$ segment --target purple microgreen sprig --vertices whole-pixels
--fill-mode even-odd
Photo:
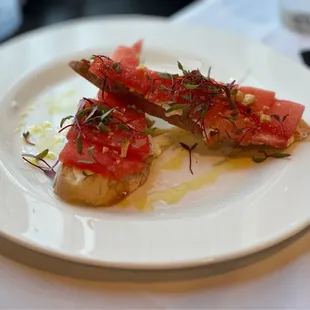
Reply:
[[[76,142],[77,148],[78,153],[81,154],[83,149],[82,140],[83,136],[82,127],[94,127],[100,131],[108,132],[107,124],[112,122],[113,118],[112,114],[114,111],[114,109],[107,109],[101,104],[96,103],[87,98],[83,98],[80,102],[77,113],[74,116],[70,115],[66,117],[61,120],[59,133],[68,128],[73,127],[78,133]],[[63,126],[66,121],[71,119],[75,120],[71,124]],[[88,102],[92,106],[85,108],[87,102]]]
[[[238,115],[239,111],[235,101],[235,96],[238,90],[238,86],[235,81],[225,84],[216,82],[215,80],[211,78],[211,67],[210,67],[206,77],[198,69],[190,71],[184,69],[183,65],[178,61],[177,61],[178,69],[182,71],[183,76],[177,76],[173,77],[170,73],[159,73],[158,76],[163,79],[172,79],[172,86],[163,85],[158,89],[161,91],[170,92],[172,96],[172,100],[162,103],[167,103],[171,107],[165,112],[171,112],[177,110],[183,110],[188,117],[199,119],[199,121],[195,123],[192,130],[194,132],[198,123],[202,123],[204,126],[203,118],[213,104],[219,100],[221,100],[228,105],[230,109],[235,111]],[[202,115],[196,116],[198,111]]]
[[[39,169],[48,177],[52,179],[54,179],[56,174],[55,170],[54,170],[59,163],[59,160],[58,160],[51,166],[44,158],[48,155],[49,151],[50,150],[46,149],[40,153],[35,155],[26,153],[22,154],[22,157],[24,161],[38,169]],[[28,159],[30,159],[31,158],[37,160],[37,161],[42,163],[42,165],[34,163]]]
[[[198,143],[193,144],[192,146],[188,146],[188,145],[182,142],[179,142],[179,143],[183,149],[186,149],[184,150],[188,151],[189,155],[189,167],[190,173],[193,175],[194,174],[192,168],[192,151],[197,147]]]
[[[74,116],[70,115],[63,118],[60,123],[60,127],[59,133],[63,131],[68,128],[73,127],[77,133],[76,145],[78,154],[81,154],[83,150],[83,145],[82,141],[84,137],[83,132],[83,127],[91,127],[105,133],[109,133],[109,125],[113,124],[118,126],[119,129],[130,132],[149,134],[148,131],[137,131],[130,125],[130,121],[125,122],[118,117],[115,112],[115,108],[110,109],[106,107],[101,103],[97,103],[87,98],[83,98],[80,102],[79,107],[77,112]],[[64,125],[66,121],[71,120],[69,119],[73,119],[72,123],[65,126]],[[86,103],[88,103],[92,106],[86,107]]]
[[[25,143],[32,146],[35,146],[35,143],[31,142],[30,139],[30,132],[28,131],[26,132],[24,132],[22,133]]]
[[[284,135],[284,128],[283,124],[287,118],[287,117],[291,116],[288,114],[284,115],[281,119],[280,116],[276,114],[271,114],[270,117],[275,119],[280,125],[283,135]]]

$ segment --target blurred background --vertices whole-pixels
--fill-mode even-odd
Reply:
[[[142,14],[162,16],[169,16],[176,12],[195,0],[0,0],[0,43],[14,36],[33,29],[65,20],[87,16],[118,14]]]
[[[310,0],[0,0],[0,44],[17,35],[40,27],[71,19],[99,15],[104,16],[114,14],[139,14],[169,17],[173,15],[173,22],[181,23],[185,22],[202,26],[211,26],[226,31],[234,32],[265,43],[292,58],[299,60],[310,66]],[[186,10],[181,9],[196,2]],[[181,13],[176,14],[180,9]]]

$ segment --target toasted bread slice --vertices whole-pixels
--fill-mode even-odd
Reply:
[[[173,125],[185,130],[191,131],[193,134],[202,136],[202,131],[197,124],[197,123],[187,117],[184,114],[180,115],[173,115],[167,116],[164,108],[159,105],[154,104],[149,102],[141,96],[131,91],[119,83],[114,87],[113,92],[114,94],[121,99],[125,100],[129,104],[133,104],[139,109],[148,114],[159,118],[164,120]],[[80,61],[72,61],[68,64],[74,71],[100,89],[104,88],[105,84],[104,80],[97,78],[94,74],[89,71],[90,67],[90,62],[86,60]],[[307,138],[310,134],[310,126],[302,119],[295,133],[292,137],[292,142],[300,140]]]
[[[62,199],[70,203],[75,203],[84,204],[96,207],[103,206],[111,206],[119,202],[143,184],[144,184],[148,177],[152,160],[152,155],[145,164],[145,168],[141,172],[128,175],[119,181],[110,180],[99,174],[79,169],[68,165],[62,164],[56,175],[54,183],[54,192]]]

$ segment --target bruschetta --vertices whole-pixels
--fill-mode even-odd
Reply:
[[[92,63],[86,60],[78,61],[73,61],[69,64],[75,71],[98,87],[123,99],[129,104],[133,103],[142,111],[165,120],[172,124],[202,136],[208,145],[229,140],[240,146],[257,145],[265,145],[278,148],[285,148],[298,139],[302,139],[308,136],[310,132],[309,126],[301,119],[305,108],[303,104],[276,98],[275,92],[252,87],[239,86],[234,81],[226,84],[215,80],[210,77],[210,71],[208,76],[204,76],[199,70],[188,71],[183,68],[182,64],[178,63],[181,74],[173,74],[153,71],[143,66],[129,67],[121,63],[117,63],[117,70],[114,69],[115,63],[112,59],[98,55]]]
[[[62,130],[69,129],[67,136],[67,143],[59,156],[61,166],[56,175],[54,183],[54,190],[57,195],[66,201],[84,203],[94,206],[109,206],[123,199],[146,181],[153,158],[153,151],[145,115],[129,109],[124,103],[110,94],[106,94],[103,101],[83,98],[75,116],[65,118],[62,122]],[[69,118],[73,120],[67,125]]]

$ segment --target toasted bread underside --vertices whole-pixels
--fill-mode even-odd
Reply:
[[[95,207],[104,206],[111,206],[119,202],[143,184],[144,184],[148,177],[152,160],[151,156],[147,161],[143,170],[138,173],[128,175],[118,181],[110,180],[99,174],[84,170],[64,164],[62,164],[56,175],[54,183],[54,190],[55,194],[65,201],[72,203],[84,204]]]

